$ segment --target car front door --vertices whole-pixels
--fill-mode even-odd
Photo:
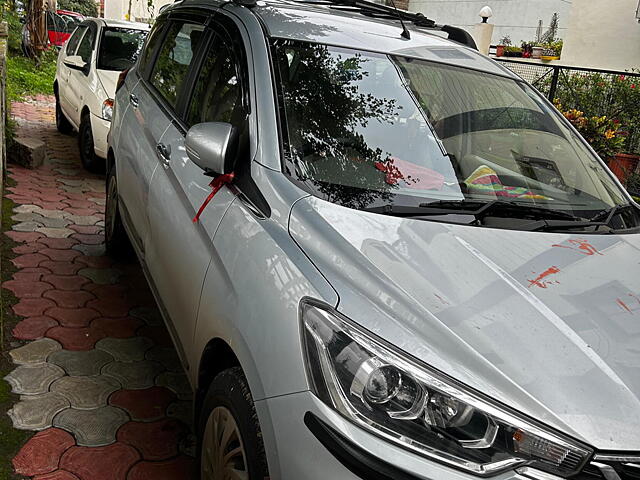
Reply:
[[[68,113],[73,123],[79,127],[81,116],[81,108],[84,106],[87,93],[88,76],[93,68],[92,61],[94,54],[94,47],[96,42],[97,30],[97,25],[92,22],[88,24],[88,28],[77,49],[75,55],[80,56],[86,64],[86,68],[82,70],[70,69],[68,88],[68,95],[69,109]]]
[[[209,186],[211,179],[187,157],[185,146],[185,136],[189,127],[204,122],[230,122],[246,135],[247,111],[241,72],[247,65],[239,59],[244,57],[232,43],[228,32],[220,25],[214,23],[207,36],[207,42],[199,67],[193,76],[194,83],[179,120],[170,125],[162,137],[160,148],[168,155],[161,159],[162,167],[157,170],[151,185],[149,207],[151,238],[149,253],[149,268],[181,344],[188,350],[192,343],[202,285],[213,254],[212,239],[226,210],[235,199],[234,188],[223,187],[208,204],[197,222],[192,221],[196,213],[211,190]]]
[[[58,74],[57,73],[58,87],[58,98],[60,102],[60,106],[67,116],[71,116],[72,107],[70,101],[69,82],[72,69],[65,64],[64,61],[67,57],[74,55],[83,36],[89,27],[83,23],[76,29],[64,47],[60,55],[60,59],[57,66]]]

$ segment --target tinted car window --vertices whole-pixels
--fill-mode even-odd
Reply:
[[[183,83],[186,77],[190,64],[198,45],[202,38],[204,26],[188,23],[174,23],[171,24],[151,73],[150,82],[162,96],[171,106],[175,107]]]
[[[66,48],[66,55],[73,55],[83,34],[87,30],[87,26],[79,26],[72,35],[68,41]]]
[[[90,28],[87,33],[82,39],[78,48],[76,55],[81,56],[82,60],[88,63],[90,60],[95,38],[95,34]]]
[[[122,71],[131,67],[135,62],[142,47],[147,32],[140,30],[120,28],[108,28],[103,30],[97,64],[97,69]]]
[[[240,82],[238,77],[239,67],[233,52],[220,37],[216,36],[201,69],[191,102],[188,117],[188,124],[192,125],[204,122],[226,122],[238,125],[241,120],[242,100]]]
[[[165,22],[164,20],[158,20],[155,24],[148,36],[147,40],[142,52],[138,66],[140,73],[145,72],[149,64],[152,59],[152,55],[163,36],[162,34],[164,30]]]

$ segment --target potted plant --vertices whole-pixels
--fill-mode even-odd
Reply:
[[[544,49],[544,47],[538,44],[534,44],[532,47],[532,51],[531,58],[540,59],[542,56]]]
[[[496,47],[496,57],[500,57],[504,56],[505,51],[505,47],[511,46],[511,40],[509,35],[506,35],[500,39],[498,44]]]
[[[523,51],[521,47],[513,46],[505,46],[504,49],[504,56],[507,57],[522,57],[523,55]]]
[[[525,58],[531,58],[532,54],[532,47],[533,49],[532,43],[526,42],[522,42],[521,46],[522,52],[522,57]]]

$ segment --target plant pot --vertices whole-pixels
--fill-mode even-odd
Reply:
[[[541,58],[544,48],[542,47],[533,47],[532,50],[532,58],[536,58],[537,59]]]
[[[499,45],[497,46],[496,47],[496,55],[497,57],[501,57],[504,56],[504,52],[505,46],[503,45]]]
[[[640,161],[640,155],[618,153],[608,163],[611,170],[623,184],[625,184],[629,175],[635,172]]]

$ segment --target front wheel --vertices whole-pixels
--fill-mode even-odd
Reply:
[[[105,219],[105,244],[107,253],[112,256],[118,258],[129,257],[133,250],[123,224],[120,212],[118,200],[118,191],[115,165],[107,173],[106,192]]]
[[[61,133],[67,135],[72,134],[73,128],[71,124],[65,116],[61,109],[59,97],[57,92],[55,96],[56,101],[55,108],[55,117],[57,130]]]
[[[269,476],[261,431],[252,397],[245,377],[240,367],[235,367],[219,373],[211,383],[204,401],[198,425],[198,437],[201,480],[225,480],[229,479],[262,480]]]
[[[82,116],[79,131],[79,146],[81,161],[84,168],[91,172],[100,173],[104,168],[104,161],[95,155],[93,136],[90,117],[88,113]]]

